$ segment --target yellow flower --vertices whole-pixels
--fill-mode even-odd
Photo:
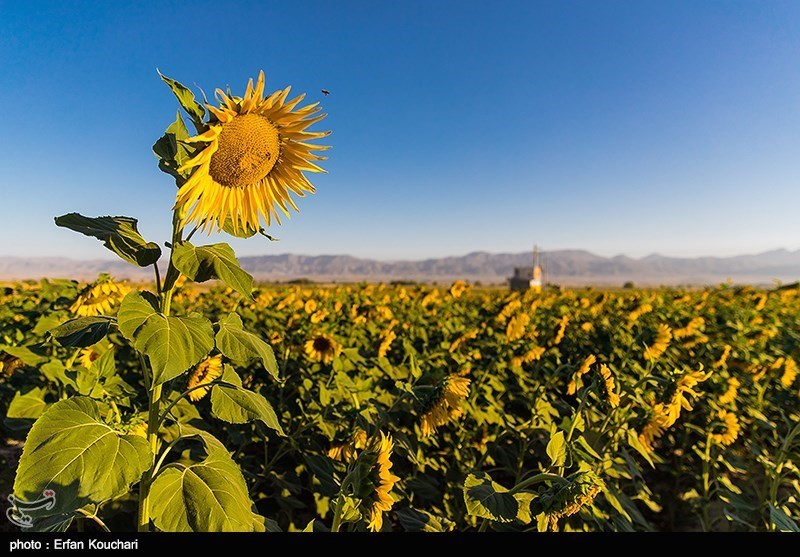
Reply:
[[[506,335],[509,341],[514,341],[520,339],[524,334],[526,328],[530,321],[530,316],[526,313],[519,313],[510,319],[506,328]]]
[[[568,324],[569,320],[568,316],[564,315],[558,322],[556,336],[553,342],[553,345],[558,345],[563,340],[565,333],[566,327]]]
[[[312,161],[325,160],[312,152],[329,148],[306,142],[327,136],[329,132],[311,132],[306,129],[326,115],[313,116],[321,110],[317,103],[296,109],[305,94],[288,101],[290,86],[263,99],[265,74],[261,71],[255,89],[251,79],[243,97],[228,96],[218,88],[216,92],[220,107],[206,105],[212,117],[205,131],[185,142],[201,144],[201,150],[180,168],[180,172],[194,168],[194,172],[178,192],[175,206],[188,211],[185,223],[195,223],[208,231],[221,230],[228,220],[235,231],[258,231],[262,216],[269,227],[273,217],[280,224],[279,210],[289,217],[288,205],[298,210],[290,195],[290,191],[301,197],[307,192],[313,193],[315,189],[302,172],[325,172]]]
[[[723,430],[718,433],[713,433],[711,436],[712,441],[726,446],[732,444],[738,436],[740,431],[740,424],[737,416],[733,413],[723,409],[718,411],[718,417],[722,423]]]
[[[331,337],[325,334],[321,333],[307,341],[304,346],[306,355],[311,359],[325,363],[331,362],[335,356],[340,352],[340,345]]]
[[[380,358],[385,357],[389,350],[393,341],[396,339],[396,334],[389,328],[384,334],[379,347],[378,352],[378,357]]]
[[[719,398],[719,404],[726,404],[732,402],[736,398],[738,390],[740,386],[740,382],[734,377],[729,379],[726,391]]]
[[[357,428],[355,432],[351,437],[349,441],[345,443],[334,445],[328,450],[327,455],[334,460],[346,461],[350,461],[358,454],[357,451],[364,448],[367,442],[367,437],[366,433],[363,429]]]
[[[583,332],[591,332],[594,328],[594,327],[593,323],[587,321],[587,322],[582,323],[580,327]]]
[[[461,408],[461,402],[469,396],[469,390],[470,380],[464,377],[456,375],[450,375],[438,386],[428,403],[427,408],[421,419],[421,430],[423,438],[433,434],[437,428],[451,420],[460,417],[463,412]]]
[[[665,352],[672,338],[672,333],[670,327],[665,324],[659,324],[653,344],[645,349],[645,357],[650,360],[656,360]]]
[[[529,350],[523,355],[522,360],[525,363],[529,363],[533,361],[538,361],[545,352],[545,348],[536,346],[538,347],[533,348]]]
[[[304,309],[307,314],[312,314],[316,311],[317,307],[317,303],[314,299],[310,299],[306,301],[304,305]]]
[[[590,355],[585,358],[573,377],[571,379],[568,385],[567,392],[568,395],[574,395],[577,389],[577,381],[590,370],[591,366],[596,363],[596,358],[594,355]]]
[[[451,286],[449,291],[451,296],[455,299],[457,299],[465,293],[469,288],[465,281],[460,280],[454,282]]]
[[[362,505],[365,509],[365,514],[368,522],[367,526],[372,532],[380,531],[383,525],[383,513],[391,510],[394,501],[391,495],[391,490],[400,479],[391,472],[392,464],[391,460],[393,445],[391,435],[381,433],[380,437],[373,437],[369,442],[363,453],[375,460],[370,474],[370,478],[373,490],[369,496],[362,498]]]
[[[116,283],[107,275],[100,275],[100,277],[93,283],[85,287],[80,293],[74,303],[70,306],[70,311],[77,316],[91,316],[111,314],[117,307],[126,294],[132,289],[123,283]]]
[[[92,367],[92,365],[96,360],[100,358],[101,354],[91,347],[87,347],[81,349],[78,353],[78,364],[88,369]]]
[[[322,321],[329,315],[328,311],[324,309],[320,309],[312,314],[310,318],[311,323],[317,324]]]
[[[755,298],[757,301],[755,308],[756,311],[761,311],[765,306],[768,299],[768,296],[765,294],[758,294]]]
[[[726,363],[731,351],[731,346],[726,344],[724,348],[723,352],[719,359],[715,363],[714,361],[713,367],[723,367]]]
[[[544,513],[549,518],[549,528],[556,529],[559,518],[571,516],[579,512],[581,508],[592,504],[597,495],[604,491],[605,485],[601,478],[591,471],[581,471],[573,474],[566,478],[567,483],[557,483],[543,491],[531,507]]]
[[[222,359],[221,355],[212,356],[207,358],[197,365],[190,375],[188,380],[187,389],[199,388],[191,391],[188,396],[191,400],[196,402],[201,399],[207,394],[209,387],[201,385],[207,385],[222,375],[223,370]]]
[[[653,310],[653,306],[648,303],[643,303],[629,314],[628,319],[630,325],[634,324],[641,316],[650,312]]]
[[[696,317],[691,320],[686,326],[682,328],[676,329],[672,332],[672,336],[677,339],[685,337],[695,335],[698,329],[704,325],[705,321],[702,317]]]
[[[794,359],[790,357],[786,357],[784,365],[784,371],[780,379],[781,382],[784,387],[789,388],[793,383],[798,373],[798,366]]]
[[[599,371],[604,385],[604,392],[607,400],[612,408],[619,406],[620,399],[619,395],[615,392],[615,380],[606,364],[602,364]]]
[[[500,322],[505,322],[515,312],[522,306],[521,302],[517,299],[513,299],[505,305],[501,311],[498,315],[496,319]]]

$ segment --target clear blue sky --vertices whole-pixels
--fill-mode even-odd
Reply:
[[[326,175],[311,176],[319,192],[298,202],[301,212],[270,232],[281,239],[276,245],[260,239],[232,242],[239,255],[289,252],[307,254],[343,253],[388,259],[456,255],[473,251],[518,252],[537,242],[546,249],[581,248],[604,254],[726,255],[800,246],[800,1],[535,1],[191,2],[43,2],[0,1],[0,102],[2,106],[0,255],[114,257],[93,240],[54,226],[53,216],[74,211],[89,215],[117,214],[138,217],[143,235],[160,243],[167,239],[175,183],[159,172],[150,147],[174,118],[177,105],[155,68],[189,85],[197,84],[208,93],[227,85],[241,95],[248,78],[264,68],[269,91],[289,85],[321,102],[329,116],[320,128],[333,130]]]

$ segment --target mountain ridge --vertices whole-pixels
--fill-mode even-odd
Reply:
[[[654,253],[637,259],[623,254],[607,257],[579,249],[541,251],[541,261],[546,281],[566,285],[620,284],[630,281],[641,285],[708,284],[730,280],[743,283],[791,282],[800,279],[800,250],[777,249],[759,253],[725,257],[709,256],[686,258],[665,256]],[[531,267],[532,253],[474,251],[464,255],[416,260],[381,260],[338,254],[312,256],[288,253],[239,257],[240,265],[260,281],[283,281],[301,278],[319,281],[374,281],[411,280],[425,282],[443,282],[461,279],[491,283],[503,283],[512,274],[515,267]],[[50,277],[90,280],[101,272],[108,272],[116,277],[134,280],[150,280],[152,270],[137,268],[117,260],[78,260],[62,257],[25,258],[0,256],[0,279],[9,280]]]

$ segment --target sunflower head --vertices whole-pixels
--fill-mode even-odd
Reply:
[[[394,485],[401,479],[391,473],[392,463],[390,459],[392,455],[393,443],[391,436],[381,432],[380,436],[374,436],[368,439],[355,464],[357,474],[354,482],[355,496],[361,501],[360,508],[362,514],[368,521],[367,527],[372,531],[379,531],[383,524],[383,513],[390,511],[394,501],[390,493]]]
[[[313,360],[325,363],[330,363],[340,350],[340,346],[331,336],[321,333],[306,341],[304,346],[305,352],[308,357]]]
[[[221,376],[223,371],[222,359],[222,355],[216,355],[205,359],[196,366],[189,377],[187,389],[193,389],[188,395],[191,400],[196,402],[204,397],[207,393],[209,389],[208,384]]]
[[[735,413],[723,409],[718,412],[717,417],[719,424],[715,429],[715,433],[712,433],[711,440],[716,443],[727,446],[733,443],[738,436],[741,428],[738,418]]]
[[[179,168],[179,172],[194,171],[178,191],[175,208],[186,214],[185,223],[193,223],[208,231],[226,230],[247,235],[260,230],[262,218],[268,227],[273,219],[280,225],[279,211],[289,217],[288,206],[298,210],[289,193],[301,196],[315,191],[303,172],[325,172],[313,162],[326,158],[313,153],[329,148],[307,142],[327,136],[330,132],[311,132],[306,128],[325,117],[317,103],[298,108],[305,95],[301,95],[289,100],[290,86],[264,97],[265,78],[262,70],[254,87],[251,78],[243,97],[233,96],[217,88],[218,106],[207,105],[211,118],[204,132],[185,141],[199,146],[193,157]]]
[[[81,316],[88,316],[105,315],[113,313],[117,308],[121,301],[132,288],[123,283],[115,283],[110,276],[106,274],[101,274],[96,281],[88,285],[79,293],[78,297],[69,309],[74,315]]]
[[[535,500],[538,512],[545,513],[550,520],[550,527],[554,529],[559,519],[576,514],[582,508],[592,503],[597,495],[602,492],[605,487],[603,480],[592,471],[579,471],[566,478],[567,483],[554,484],[546,490]]]
[[[425,404],[420,424],[422,436],[426,437],[434,433],[436,428],[462,415],[461,402],[469,396],[469,390],[470,380],[460,375],[450,375],[435,387]]]

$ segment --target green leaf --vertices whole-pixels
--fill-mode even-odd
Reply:
[[[9,429],[18,430],[28,429],[33,424],[35,420],[41,416],[48,406],[44,399],[45,393],[43,389],[38,387],[34,387],[24,394],[20,392],[16,392],[8,407],[5,420],[5,424]]]
[[[638,452],[649,463],[652,468],[656,468],[653,461],[648,450],[644,446],[639,439],[635,431],[629,428],[627,434],[627,439],[628,445]]]
[[[409,507],[397,511],[399,521],[404,530],[410,532],[446,532],[454,530],[455,523],[443,517],[438,517],[426,511],[415,509]]]
[[[330,497],[335,497],[338,493],[340,488],[340,484],[336,477],[335,468],[332,459],[324,455],[304,454],[303,457],[310,472],[320,483],[320,494]]]
[[[191,158],[190,147],[185,141],[190,135],[184,123],[179,111],[176,113],[176,119],[166,130],[164,135],[156,141],[152,148],[154,152],[159,159],[159,169],[179,179],[179,185],[182,185],[186,176],[177,170]]]
[[[218,330],[215,337],[217,349],[225,356],[240,365],[247,365],[252,359],[257,358],[268,372],[276,379],[278,378],[278,366],[271,346],[258,336],[243,329],[241,317],[237,313],[232,313],[218,322]]]
[[[66,347],[88,347],[102,339],[108,332],[112,318],[104,316],[92,316],[90,317],[79,317],[65,322],[49,331],[58,343]]]
[[[55,218],[56,225],[102,240],[106,247],[128,262],[143,267],[153,264],[161,257],[161,250],[156,243],[146,241],[137,230],[137,219],[121,216],[86,217],[77,213],[71,213]]]
[[[520,504],[515,495],[508,493],[507,489],[496,483],[484,472],[468,474],[463,490],[467,511],[471,515],[500,522],[510,522],[516,519],[520,510]]]
[[[173,253],[173,263],[180,272],[190,279],[196,282],[203,282],[213,279],[219,279],[232,288],[247,298],[252,300],[253,277],[246,272],[240,267],[233,250],[228,244],[224,243],[196,247],[185,241],[175,245]]]
[[[198,436],[204,444],[207,456],[199,463],[173,463],[162,469],[151,486],[151,512],[154,524],[162,531],[183,532],[263,531],[266,525],[256,520],[244,478],[239,468],[221,442],[208,433],[189,427],[182,427],[185,436]]]
[[[258,420],[282,435],[284,434],[274,410],[267,400],[261,395],[243,388],[241,380],[231,366],[225,365],[221,379],[223,383],[214,385],[211,391],[212,414],[216,417],[230,423],[245,423],[251,421]]]
[[[25,365],[32,366],[36,366],[47,361],[48,358],[35,352],[28,346],[13,346],[0,344],[0,352],[4,352],[21,360]]]
[[[161,78],[170,88],[178,100],[180,104],[195,123],[195,125],[201,125],[206,112],[203,106],[195,100],[194,94],[186,87],[179,82],[164,75],[157,70]]]
[[[35,521],[61,514],[71,513],[89,503],[101,503],[127,491],[130,485],[138,480],[151,463],[151,455],[147,441],[141,437],[120,434],[102,421],[100,409],[95,401],[84,397],[76,397],[55,403],[36,421],[28,435],[20,461],[14,485],[14,495],[23,501],[36,501],[47,490],[55,491],[55,503],[49,507],[32,508],[26,511]]]
[[[552,435],[546,447],[546,451],[551,460],[551,466],[562,466],[566,459],[567,453],[565,438],[563,431],[558,431]]]
[[[38,320],[36,325],[33,330],[34,334],[39,335],[43,335],[60,324],[61,318],[58,314],[51,314],[47,313],[49,314],[42,315]]]
[[[209,321],[195,312],[185,317],[168,317],[157,311],[157,301],[152,293],[133,291],[124,298],[118,313],[118,328],[125,338],[132,342],[134,347],[148,356],[154,375],[154,387],[180,375],[202,360],[213,348],[213,329]]]
[[[787,515],[784,511],[777,507],[770,505],[770,518],[772,522],[780,532],[800,532],[800,526]]]

